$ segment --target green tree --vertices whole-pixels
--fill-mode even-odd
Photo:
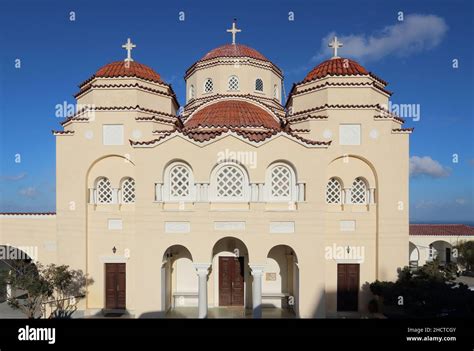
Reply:
[[[435,260],[413,271],[406,267],[400,270],[397,281],[395,282],[377,281],[370,284],[370,291],[382,301],[386,314],[401,314],[407,317],[437,317],[445,315],[455,316],[472,316],[474,313],[474,292],[469,290],[468,286],[464,284],[456,284],[452,281],[454,277],[454,270],[450,266],[440,269],[439,261]]]
[[[39,263],[34,264],[33,262],[16,260],[9,263],[10,271],[3,271],[1,279],[4,285],[9,284],[12,290],[20,293],[8,297],[8,304],[13,308],[21,310],[28,318],[41,318],[42,312],[46,311],[45,307],[49,305],[51,312],[48,318],[70,318],[73,312],[77,310],[77,301],[85,296],[85,288],[94,282],[89,278],[80,270],[72,270],[66,265],[59,265],[51,264],[45,267]]]
[[[72,270],[66,265],[60,265],[50,264],[41,273],[52,288],[53,292],[49,297],[49,303],[52,309],[52,312],[50,318],[70,318],[73,313],[77,310],[77,300],[85,296],[86,287],[94,282],[89,278],[80,270]]]
[[[474,271],[474,241],[470,240],[472,241],[463,241],[454,247],[457,251],[457,262],[464,267],[468,271]]]
[[[16,260],[9,263],[10,270],[2,271],[2,285],[10,284],[12,291],[21,295],[8,296],[7,301],[10,306],[21,311],[29,318],[39,318],[41,314],[41,307],[43,301],[52,295],[52,289],[48,281],[41,276],[40,272],[43,267],[39,264],[35,265],[29,260]]]

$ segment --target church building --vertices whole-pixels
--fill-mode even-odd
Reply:
[[[174,311],[196,311],[195,317],[207,318],[213,309],[234,307],[255,318],[264,317],[269,310],[280,310],[295,317],[320,318],[366,313],[372,295],[367,285],[376,280],[396,280],[398,269],[409,264],[409,139],[412,129],[403,127],[404,120],[386,110],[391,94],[385,81],[352,59],[339,57],[342,44],[335,38],[330,44],[334,55],[310,70],[301,82],[295,82],[286,100],[283,91],[283,72],[271,59],[254,49],[236,42],[237,29],[235,23],[229,31],[233,41],[211,50],[185,71],[186,101],[181,106],[173,90],[159,75],[159,66],[153,68],[133,60],[131,39],[126,42],[127,58],[101,67],[80,85],[75,97],[81,110],[63,121],[53,134],[56,139],[56,213],[1,215],[1,244],[19,247],[38,247],[37,260],[42,263],[66,264],[87,273],[94,280],[78,307],[87,317],[104,311],[128,311],[133,317],[162,317]]]

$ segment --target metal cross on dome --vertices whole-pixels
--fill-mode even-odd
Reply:
[[[338,47],[339,48],[343,46],[342,42],[339,42],[337,38],[337,36],[335,36],[332,41],[327,45],[332,48],[334,52],[332,58],[339,58],[339,56],[337,54]]]
[[[127,52],[127,58],[123,61],[128,62],[133,61],[133,60],[131,56],[131,50],[136,47],[136,45],[132,43],[130,38],[128,38],[126,43],[123,45],[122,46]]]
[[[232,28],[227,30],[227,32],[232,33],[232,44],[235,45],[236,39],[236,34],[243,31],[241,29],[237,29],[236,26],[236,19],[234,19],[232,26]]]

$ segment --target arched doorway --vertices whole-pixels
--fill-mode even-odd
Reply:
[[[277,245],[270,249],[267,258],[264,276],[262,280],[262,304],[264,308],[267,307],[287,309],[297,313],[298,307],[298,296],[299,276],[297,255],[293,249],[286,245]]]
[[[189,307],[198,305],[198,278],[193,263],[193,259],[189,250],[185,247],[181,245],[174,245],[166,249],[163,255],[162,264],[162,309],[167,312],[170,308],[181,307]]]
[[[225,237],[217,241],[213,247],[212,252],[212,266],[209,276],[209,305],[216,307],[221,307],[230,306],[251,308],[252,299],[251,296],[251,284],[250,273],[248,268],[249,254],[246,246],[241,240],[234,237]]]
[[[411,242],[409,242],[409,264],[410,268],[413,268],[418,267],[419,263],[420,255],[418,247],[413,243]]]
[[[429,246],[429,257],[431,260],[435,259],[439,259],[440,264],[444,265],[453,262],[452,247],[452,245],[448,242],[440,240],[432,242]]]

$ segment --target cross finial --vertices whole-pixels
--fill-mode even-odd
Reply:
[[[127,58],[123,61],[128,62],[133,61],[133,60],[131,56],[131,50],[136,47],[136,45],[132,43],[130,38],[128,38],[126,43],[123,45],[122,46],[127,52]]]
[[[237,29],[236,26],[236,19],[234,19],[232,26],[232,28],[227,30],[227,32],[232,33],[232,44],[235,45],[236,33],[238,33],[242,31],[241,29]]]
[[[332,41],[327,45],[332,48],[334,52],[332,59],[339,58],[339,57],[337,54],[338,47],[339,48],[343,46],[343,44],[342,43],[338,41],[337,36],[335,36]]]

